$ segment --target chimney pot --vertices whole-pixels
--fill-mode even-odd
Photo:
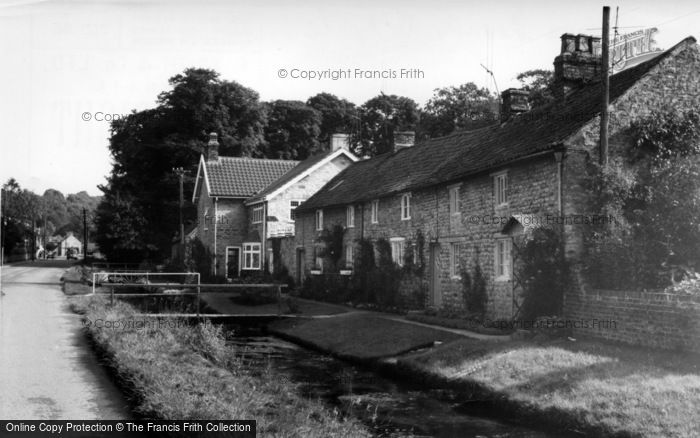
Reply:
[[[501,105],[500,118],[502,123],[512,118],[514,116],[529,111],[529,102],[528,100],[529,94],[526,90],[511,88],[501,92],[502,103]]]
[[[562,52],[554,59],[554,93],[557,98],[561,98],[573,89],[599,79],[601,71],[601,38],[581,34],[575,35],[566,33],[561,36],[562,46]]]
[[[349,135],[341,133],[336,133],[331,135],[330,148],[332,152],[342,149],[349,150]]]
[[[209,135],[209,139],[206,150],[206,161],[218,161],[218,151],[219,145],[218,140],[218,136],[216,132],[211,132]]]
[[[406,148],[412,147],[415,143],[415,131],[394,131],[394,151],[397,151],[401,149]]]

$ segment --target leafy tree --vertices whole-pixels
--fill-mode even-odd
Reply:
[[[154,249],[149,241],[144,238],[143,231],[147,226],[144,215],[137,205],[136,201],[127,194],[122,196],[106,187],[100,187],[105,193],[105,199],[97,206],[96,219],[97,236],[96,240],[100,250],[108,256],[111,261],[125,261],[144,260]]]
[[[585,240],[588,253],[585,262],[589,277],[597,287],[625,288],[634,287],[664,287],[686,275],[700,270],[700,146],[700,113],[694,110],[686,113],[658,111],[632,125],[628,134],[633,143],[622,159],[612,159],[607,167],[592,165],[588,186],[595,195],[597,211],[616,220],[586,228]]]
[[[356,154],[373,156],[391,151],[393,147],[393,136],[395,131],[415,130],[418,125],[420,115],[418,105],[411,98],[393,95],[386,95],[382,93],[364,103],[360,109],[361,129],[353,140],[354,146],[353,150]]]
[[[529,92],[528,100],[532,109],[546,104],[554,100],[554,95],[552,90],[552,86],[554,78],[553,71],[541,69],[536,69],[523,72],[515,77],[521,83],[521,88]]]
[[[221,155],[246,156],[261,156],[263,152],[258,147],[262,141],[265,113],[257,93],[234,82],[220,80],[217,73],[211,70],[190,68],[170,79],[171,89],[160,94],[155,108],[136,112],[113,122],[109,148],[114,162],[108,185],[101,187],[104,197],[97,214],[99,240],[105,244],[104,251],[108,258],[130,256],[162,258],[167,256],[173,235],[179,228],[176,218],[179,214],[178,177],[173,173],[172,168],[182,167],[190,173],[184,178],[185,193],[192,193],[200,153],[205,150],[209,132],[218,132]],[[184,214],[185,223],[196,218],[195,207],[186,198]],[[131,225],[136,226],[125,235],[125,242],[118,243],[119,234]],[[111,214],[119,214],[119,220],[112,222]]]
[[[2,246],[6,254],[10,254],[14,251],[24,247],[24,239],[30,239],[31,240],[34,234],[34,227],[40,208],[40,198],[30,190],[22,189],[20,185],[14,178],[10,178],[3,186],[2,203],[1,209],[2,213]]]
[[[339,98],[334,95],[323,92],[307,99],[306,105],[314,109],[320,113],[321,118],[320,131],[318,139],[321,144],[328,144],[330,140],[331,135],[335,133],[351,133],[357,131],[359,124],[359,114],[355,104],[344,99]]]
[[[457,130],[472,130],[492,124],[497,121],[498,111],[498,102],[495,96],[486,88],[480,88],[470,81],[457,87],[447,87],[434,90],[433,96],[427,103],[425,109],[421,115],[420,136],[429,138],[447,135]]]
[[[318,111],[302,102],[294,101],[277,100],[267,104],[267,125],[264,130],[265,134],[265,140],[264,155],[269,158],[291,159],[302,160],[321,151],[321,146],[318,139],[320,133],[321,115]]]

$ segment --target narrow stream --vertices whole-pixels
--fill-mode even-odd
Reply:
[[[484,416],[485,412],[478,413],[478,407],[449,390],[429,390],[409,383],[396,381],[382,377],[371,371],[268,335],[262,331],[258,332],[231,330],[228,339],[253,366],[270,367],[299,385],[304,396],[323,400],[330,407],[339,409],[348,416],[354,416],[374,430],[377,437],[401,437],[406,436],[431,437],[562,437],[562,433],[548,433],[527,428]]]

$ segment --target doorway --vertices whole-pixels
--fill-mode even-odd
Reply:
[[[430,246],[429,262],[430,270],[430,289],[431,305],[438,309],[442,307],[442,300],[440,276],[439,258],[441,247],[439,243],[431,243]]]
[[[231,279],[240,277],[240,247],[226,247],[226,278]]]

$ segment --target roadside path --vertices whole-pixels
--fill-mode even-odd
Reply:
[[[59,281],[68,264],[54,261],[39,261],[4,266],[2,270],[2,287],[4,295],[0,297],[0,420],[40,420],[59,419],[100,420],[132,418],[127,403],[122,394],[112,383],[87,343],[79,316],[71,312],[68,306],[68,298],[62,293]]]
[[[351,315],[366,314],[394,321],[446,332],[474,339],[494,341],[507,341],[512,338],[508,335],[492,335],[482,334],[466,330],[433,325],[407,319],[403,316],[395,314],[358,309],[340,304],[326,303],[300,298],[294,298],[304,307],[313,309],[312,313],[301,312],[298,317],[307,317],[312,319],[335,318],[342,318]],[[241,314],[241,307],[231,302],[227,296],[221,295],[217,296],[203,296],[203,301],[207,303],[211,308],[222,314]]]

